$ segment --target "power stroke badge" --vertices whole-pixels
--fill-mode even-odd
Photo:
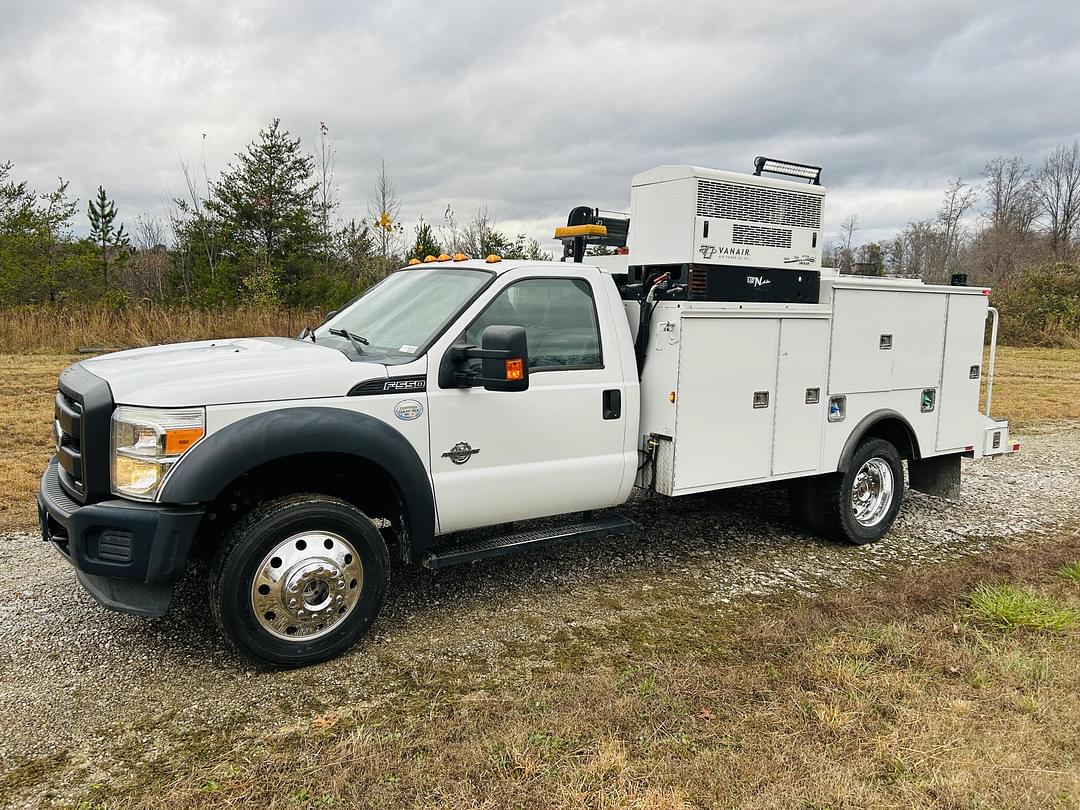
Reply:
[[[442,454],[442,458],[449,458],[455,465],[463,465],[475,454],[479,453],[479,449],[474,449],[466,442],[458,442],[447,452]]]

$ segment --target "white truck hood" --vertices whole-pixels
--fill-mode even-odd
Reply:
[[[386,367],[379,364],[352,361],[338,350],[306,341],[269,337],[212,340],[156,346],[113,353],[82,361],[85,368],[108,383],[116,404],[173,407],[344,396],[356,383],[387,376]]]

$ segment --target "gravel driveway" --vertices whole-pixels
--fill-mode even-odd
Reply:
[[[0,800],[19,807],[64,803],[93,783],[123,785],[132,769],[161,757],[184,756],[203,742],[263,733],[342,705],[399,699],[415,680],[463,665],[526,671],[546,666],[529,647],[569,628],[597,628],[635,611],[656,611],[673,600],[694,599],[723,608],[744,595],[814,593],[826,586],[888,576],[896,567],[940,561],[986,550],[1018,536],[1057,530],[1080,520],[1080,423],[1056,423],[1027,429],[1021,455],[965,464],[963,500],[957,505],[911,492],[892,534],[874,546],[844,547],[801,534],[788,520],[784,490],[767,486],[670,502],[662,499],[636,501],[626,511],[644,527],[638,535],[590,542],[433,573],[418,569],[401,571],[392,584],[388,603],[372,634],[342,659],[287,674],[254,672],[233,657],[220,641],[204,607],[204,588],[189,579],[179,588],[171,615],[161,620],[142,619],[102,610],[78,586],[73,573],[60,556],[31,535],[0,536]]]

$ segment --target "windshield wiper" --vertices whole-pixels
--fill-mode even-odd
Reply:
[[[370,345],[368,339],[344,329],[331,328],[327,330],[329,334],[347,338],[352,344],[359,354],[364,354],[364,346]]]

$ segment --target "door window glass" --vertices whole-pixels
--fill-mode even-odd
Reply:
[[[526,331],[530,371],[603,368],[596,310],[589,285],[584,279],[538,278],[514,283],[499,294],[462,336],[463,342],[480,346],[483,330],[490,325],[522,326]],[[479,360],[470,361],[479,372]]]

